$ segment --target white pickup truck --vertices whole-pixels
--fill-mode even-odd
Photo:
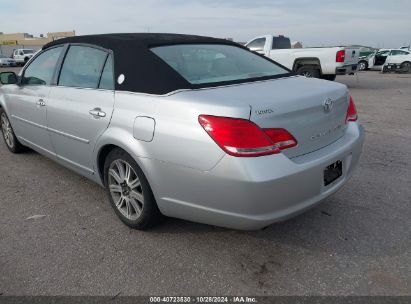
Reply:
[[[293,71],[297,74],[302,75],[330,80],[335,80],[336,75],[342,75],[356,72],[359,58],[359,48],[343,47],[330,47],[308,48],[291,49],[291,43],[289,37],[280,36],[266,35],[253,38],[244,45],[253,51],[264,55]]]
[[[15,49],[13,52],[12,58],[15,60],[17,64],[24,65],[35,53],[36,52],[32,49]]]

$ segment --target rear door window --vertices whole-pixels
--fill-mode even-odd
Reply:
[[[397,55],[406,55],[410,53],[404,51],[398,50],[392,50],[390,55],[394,56]]]
[[[113,70],[112,54],[111,56],[111,53],[108,57],[104,67],[99,86],[100,89],[114,90]]]
[[[96,48],[85,46],[79,46],[75,45],[70,47],[66,55],[60,74],[58,85],[62,86],[86,88],[97,88],[99,84],[100,79],[107,55],[107,52]]]

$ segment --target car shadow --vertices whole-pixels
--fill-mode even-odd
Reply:
[[[397,220],[368,207],[361,206],[360,202],[345,201],[340,195],[330,198],[321,204],[305,213],[283,222],[275,223],[263,229],[255,231],[241,231],[190,222],[182,220],[167,218],[163,224],[150,230],[150,233],[159,234],[185,234],[196,235],[190,240],[204,245],[204,239],[209,239],[220,236],[227,240],[227,238],[235,239],[245,243],[261,244],[258,248],[263,251],[274,246],[284,246],[306,250],[310,252],[320,252],[328,254],[334,254],[360,256],[395,256],[409,251],[411,247],[411,242],[404,230],[403,222]],[[227,246],[232,247],[231,243],[227,241]]]

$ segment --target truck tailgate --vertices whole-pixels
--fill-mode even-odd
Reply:
[[[360,51],[359,48],[344,48],[345,50],[345,57],[344,64],[347,65],[353,65],[358,63],[359,59],[359,55]]]

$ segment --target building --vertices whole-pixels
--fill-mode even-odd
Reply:
[[[14,49],[23,48],[28,48],[32,49],[37,50],[41,49],[43,45],[60,38],[69,37],[75,36],[75,31],[70,31],[66,32],[48,32],[45,38],[42,34],[40,37],[35,37],[32,35],[27,33],[23,33],[5,34],[0,32],[0,53],[10,56],[12,55]]]
[[[296,41],[291,43],[291,48],[295,49],[299,48],[303,48],[303,44],[300,42]]]

